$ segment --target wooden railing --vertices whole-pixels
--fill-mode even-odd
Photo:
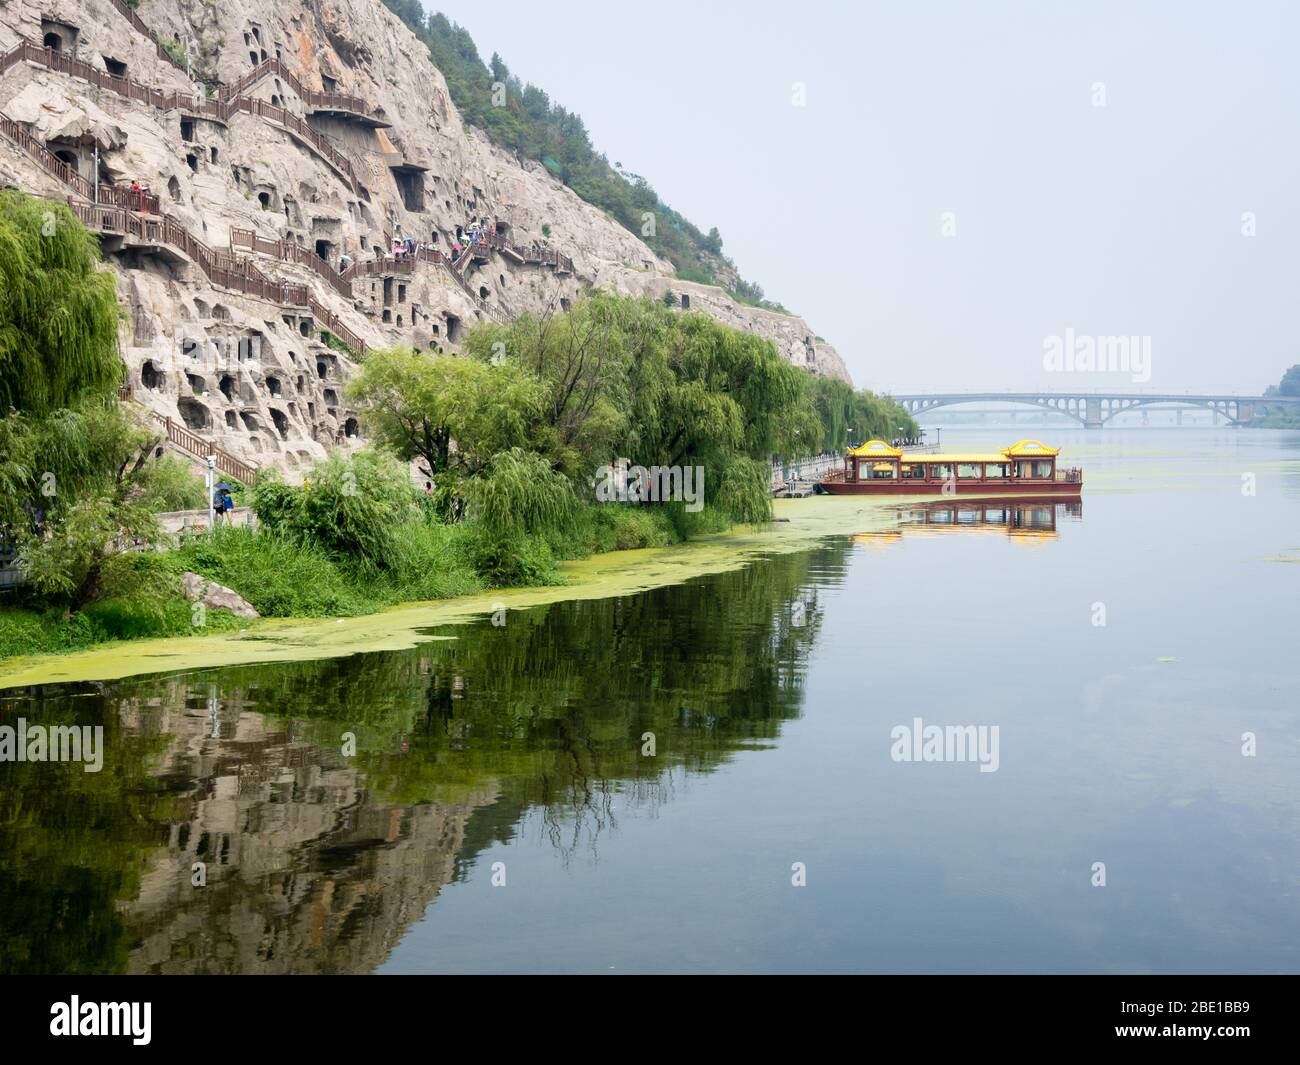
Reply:
[[[226,122],[235,112],[254,115],[281,127],[304,142],[343,177],[357,196],[362,195],[362,186],[349,159],[331,145],[325,137],[287,109],[245,96],[236,96],[229,100],[212,99],[179,92],[166,93],[125,78],[113,76],[71,56],[40,47],[25,39],[0,58],[0,73],[16,63],[25,60],[73,76],[124,97],[142,102],[164,111],[176,110]]]
[[[214,251],[196,238],[173,216],[165,215],[158,219],[150,219],[119,208],[70,202],[68,207],[87,225],[97,230],[133,236],[145,243],[171,246],[183,252],[215,285],[285,306],[308,308],[319,325],[330,331],[361,357],[367,352],[366,342],[314,296],[306,285],[264,275],[249,258]]]
[[[113,5],[119,12],[139,33],[153,41],[159,58],[163,59],[188,75],[189,71],[166,50],[153,32],[142,20],[131,6],[124,0],[112,0]]]
[[[233,83],[221,87],[217,95],[224,100],[231,100],[268,75],[275,75],[287,83],[304,103],[313,108],[351,113],[370,120],[377,120],[377,115],[368,103],[362,98],[348,94],[313,90],[304,86],[293,72],[286,67],[280,59],[273,58],[264,61]]]
[[[353,290],[349,279],[335,270],[318,255],[289,240],[272,240],[262,237],[251,230],[231,229],[230,234],[230,245],[232,252],[236,248],[244,248],[255,253],[267,255],[284,261],[297,263],[310,269],[345,297],[352,298]]]
[[[100,203],[69,205],[79,218],[97,231],[131,235],[150,243],[164,243],[180,249],[217,285],[270,301],[311,308],[331,332],[361,355],[367,350],[363,340],[317,300],[304,285],[266,277],[246,258],[214,252],[191,234],[173,216],[161,214],[158,196],[115,186],[95,186],[10,119],[0,115],[0,130],[48,172],[83,198]],[[102,71],[83,61],[24,40],[0,58],[0,73],[25,60],[74,76],[115,93],[164,110],[179,110],[224,121],[235,111],[255,115],[279,125],[310,145],[349,182],[357,196],[363,191],[350,162],[320,134],[288,110],[242,95],[243,90],[271,70],[286,78],[305,101],[321,106],[360,104],[357,113],[371,114],[360,98],[309,91],[277,60],[269,60],[222,91],[218,100],[177,92],[167,93]],[[486,235],[454,263],[437,249],[422,249],[414,257],[444,269],[484,315],[504,325],[511,317],[481,297],[463,275],[462,268],[471,258],[485,258],[487,248],[509,251],[523,263],[550,266],[558,272],[573,272],[573,260],[556,251],[516,245],[496,233]],[[413,271],[412,259],[384,260],[350,266],[342,275],[311,253],[288,241],[271,241],[243,229],[231,233],[231,247],[242,246],[308,267],[344,296],[352,298],[351,278]],[[153,36],[122,0],[113,2],[145,35]],[[157,219],[144,218],[141,212],[161,216]]]
[[[249,485],[253,483],[257,472],[256,468],[196,435],[188,429],[178,424],[170,417],[151,412],[152,417],[163,427],[169,441],[174,445],[197,457],[205,459],[212,456],[216,469]]]

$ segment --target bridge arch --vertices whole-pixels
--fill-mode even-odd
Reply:
[[[953,407],[975,403],[1003,402],[1041,409],[1068,416],[1082,425],[1086,425],[1082,398],[1071,396],[982,395],[971,395],[894,397],[897,402],[913,415],[921,414],[941,407]]]
[[[914,416],[939,408],[978,403],[1009,403],[1033,407],[1068,416],[1086,427],[1101,427],[1120,414],[1158,404],[1208,410],[1222,417],[1231,425],[1247,424],[1254,417],[1265,412],[1271,397],[1250,397],[1214,395],[1135,394],[1091,392],[1065,393],[990,393],[949,393],[898,395],[891,397]],[[1287,398],[1282,403],[1300,408],[1300,400]]]

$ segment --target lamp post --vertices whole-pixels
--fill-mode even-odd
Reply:
[[[215,456],[209,455],[207,459],[207,467],[206,480],[208,504],[208,528],[210,536],[214,531],[215,512],[214,495]]]

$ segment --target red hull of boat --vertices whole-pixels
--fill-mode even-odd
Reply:
[[[912,483],[882,480],[874,482],[821,481],[817,486],[820,491],[833,495],[919,495],[938,496],[946,494],[991,496],[1005,495],[1020,498],[1079,498],[1082,493],[1083,481],[1045,481],[1040,483],[1017,481],[1003,485],[987,483],[957,481],[955,485],[950,483],[945,494],[943,483]]]

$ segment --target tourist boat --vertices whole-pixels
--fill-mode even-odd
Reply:
[[[1022,440],[1002,451],[983,453],[908,453],[881,440],[873,440],[847,451],[842,469],[832,471],[817,484],[818,491],[829,494],[1013,495],[1026,498],[1043,497],[1078,498],[1082,491],[1082,470],[1058,467],[1059,449],[1053,449],[1036,440]]]

